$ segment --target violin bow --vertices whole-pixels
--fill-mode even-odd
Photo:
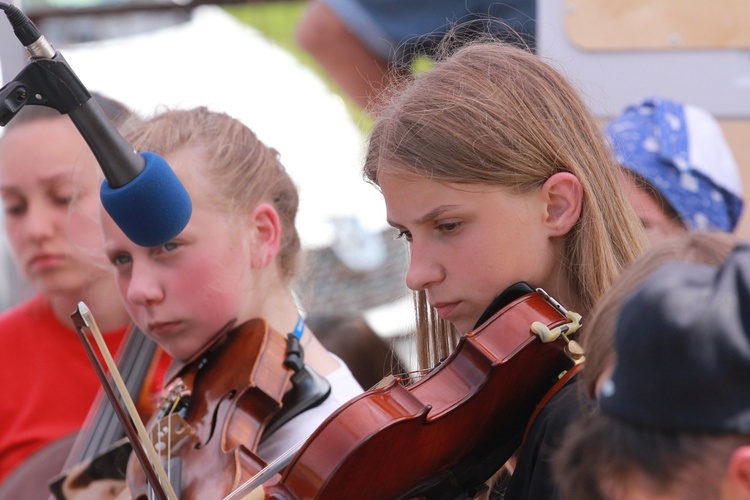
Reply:
[[[159,457],[150,440],[144,425],[136,409],[131,397],[91,312],[85,302],[79,302],[76,311],[70,315],[81,341],[103,387],[132,445],[137,458],[143,468],[158,500],[177,500],[177,496],[173,489]],[[108,368],[111,375],[111,381],[107,376],[88,338],[82,330],[87,327],[91,333]],[[112,385],[112,380],[117,387],[128,412],[120,404]]]

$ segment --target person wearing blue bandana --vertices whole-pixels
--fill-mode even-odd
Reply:
[[[618,163],[623,167],[623,177],[626,194],[642,221],[652,242],[691,230],[731,232],[735,230],[743,208],[742,183],[736,161],[719,125],[712,115],[702,108],[660,97],[651,97],[626,108],[606,125],[605,133],[610,141]]]

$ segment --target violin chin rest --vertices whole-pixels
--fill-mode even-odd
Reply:
[[[261,442],[293,418],[305,411],[321,404],[331,394],[331,386],[328,380],[318,374],[306,364],[291,377],[292,387],[283,397],[281,409],[267,425],[262,437]]]
[[[527,282],[518,282],[508,287],[496,297],[490,305],[482,314],[473,329],[475,330],[493,316],[497,312],[510,303],[519,298],[535,291]]]

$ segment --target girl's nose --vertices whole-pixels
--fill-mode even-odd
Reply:
[[[26,235],[31,241],[43,241],[51,238],[59,231],[63,228],[64,222],[63,217],[59,214],[39,204],[29,204],[24,222]]]
[[[136,305],[144,306],[158,303],[164,299],[164,291],[158,280],[158,275],[144,265],[137,265],[134,263],[131,270],[130,279],[127,289],[126,296],[127,300]]]
[[[432,285],[440,281],[444,278],[444,272],[443,268],[430,253],[412,242],[410,246],[410,261],[409,268],[406,275],[406,285],[411,289],[415,291],[428,289]]]

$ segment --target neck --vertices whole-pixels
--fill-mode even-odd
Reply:
[[[536,285],[541,287],[567,309],[575,312],[585,317],[587,316],[588,311],[584,309],[581,299],[575,288],[569,279],[566,270],[563,266],[556,265],[548,277],[547,283]],[[557,253],[557,262],[565,262],[563,244],[563,240],[557,240],[555,250]]]
[[[83,290],[48,295],[48,299],[55,316],[63,325],[67,325],[70,329],[74,330],[71,315],[76,309],[79,301],[83,301],[93,313],[102,332],[106,332],[126,326],[131,321],[122,303],[114,281],[108,274],[93,282]]]
[[[269,269],[263,274],[259,274],[252,288],[247,295],[248,299],[245,308],[244,321],[256,318],[264,318],[272,328],[284,336],[294,330],[299,316],[299,312],[291,291],[286,283]]]

